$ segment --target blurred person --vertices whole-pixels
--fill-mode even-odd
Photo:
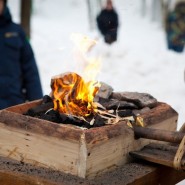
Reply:
[[[104,41],[109,44],[111,44],[117,40],[117,32],[119,24],[118,15],[116,11],[113,6],[113,4],[111,0],[107,0],[106,2],[106,6],[101,11],[98,15],[96,19],[98,28],[101,33],[104,37]]]
[[[13,22],[11,16],[10,12],[7,6],[7,0],[0,0],[0,109],[7,108],[7,107],[41,98],[43,96],[41,84],[39,75],[38,70],[32,49],[29,43],[21,26]]]
[[[168,13],[166,21],[166,32],[168,49],[172,50],[179,53],[183,52],[184,48],[185,38],[185,0],[178,0],[175,5],[175,6],[174,10]]]

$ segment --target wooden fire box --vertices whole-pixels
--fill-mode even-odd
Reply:
[[[111,170],[118,166],[125,164],[131,161],[128,153],[131,151],[135,151],[140,149],[145,145],[152,140],[136,139],[134,137],[134,133],[132,128],[128,127],[125,121],[122,121],[114,125],[110,125],[89,129],[85,129],[72,125],[59,124],[23,115],[28,109],[41,103],[41,100],[35,101],[15,106],[0,111],[0,156],[5,157],[40,167],[45,167],[60,171],[84,178],[92,178],[109,170]],[[166,103],[158,103],[156,107],[147,112],[142,114],[141,116],[144,120],[145,126],[154,128],[175,131],[177,126],[177,122],[178,116],[177,112]]]

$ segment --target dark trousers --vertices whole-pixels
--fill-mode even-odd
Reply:
[[[115,30],[113,31],[109,31],[105,34],[104,35],[104,39],[106,43],[111,44],[117,40],[117,31]]]
[[[167,35],[167,41],[168,49],[172,50],[179,53],[182,53],[184,49],[184,44],[175,44],[171,41],[169,37]]]

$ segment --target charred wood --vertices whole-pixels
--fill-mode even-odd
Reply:
[[[134,114],[132,110],[128,109],[124,110],[121,110],[117,111],[118,116],[123,117],[134,116]]]
[[[131,92],[113,92],[111,96],[112,99],[116,99],[120,101],[126,101],[131,102],[135,104],[140,108],[148,107],[151,108],[155,107],[157,105],[157,101],[154,97],[149,94],[145,93]]]
[[[53,102],[52,98],[50,96],[46,95],[45,95],[42,100],[42,104],[47,104],[45,103]]]
[[[111,95],[113,91],[113,88],[109,85],[103,82],[100,82],[100,86],[101,85],[99,89],[97,94],[96,95],[94,100],[97,102],[99,102],[99,100],[100,98],[109,99],[109,98]]]
[[[93,125],[93,127],[100,127],[105,125],[105,120],[99,115],[97,113],[94,117],[95,121]]]
[[[100,104],[108,110],[112,109],[116,110],[119,109],[117,110],[122,109],[138,109],[138,106],[131,102],[124,101],[120,101],[115,99],[112,99],[108,100],[110,99],[105,99],[101,98],[99,101]]]
[[[39,116],[41,117],[38,118],[50,121],[57,123],[65,123],[65,122],[67,119],[67,115],[61,114],[59,112],[52,109],[50,111],[46,111],[48,112]]]
[[[133,114],[136,115],[138,115],[149,112],[151,109],[149,107],[145,107],[143,108],[138,110],[138,109],[133,110]]]
[[[53,102],[47,102],[49,103],[42,104],[32,108],[27,111],[24,115],[28,115],[34,117],[40,116],[50,109],[53,108],[54,104],[53,106]]]

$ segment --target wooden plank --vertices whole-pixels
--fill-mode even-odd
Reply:
[[[1,146],[0,155],[39,166],[45,166],[85,178],[93,178],[102,173],[109,171],[114,170],[116,166],[120,166],[131,161],[128,152],[138,150],[151,141],[141,139],[135,140],[132,128],[128,127],[125,121],[120,122],[114,125],[110,125],[84,130],[75,126],[71,125],[57,124],[52,122],[30,117],[30,116],[21,115],[30,108],[39,104],[41,101],[36,101],[12,107],[5,110],[0,111],[0,137],[0,148]],[[153,109],[143,116],[145,119],[146,126],[160,128],[168,130],[175,130],[177,125],[176,119],[177,121],[178,114],[167,104],[160,103],[157,107]],[[40,155],[44,152],[44,156]]]
[[[5,123],[10,126],[26,129],[32,132],[37,132],[40,134],[44,134],[48,135],[53,134],[54,137],[61,136],[66,136],[66,139],[70,138],[78,141],[81,136],[82,132],[78,127],[67,125],[63,125],[53,124],[52,122],[31,117],[22,115],[24,113],[28,111],[31,107],[35,107],[41,103],[41,100],[34,101],[7,108],[6,110],[0,111],[0,122]],[[176,130],[177,124],[178,115],[176,111],[172,107],[165,103],[158,103],[158,106],[152,109],[146,113],[140,115],[144,120],[145,126],[160,129],[172,130],[172,131]],[[84,131],[85,133],[86,142],[89,144],[92,143],[96,143],[99,141],[105,141],[112,138],[117,136],[122,135],[123,130],[122,125],[127,124],[123,120],[123,124],[110,125],[98,128],[89,129]],[[60,131],[61,133],[56,134]],[[71,133],[67,132],[71,131]],[[51,130],[50,131],[45,130]],[[26,128],[25,126],[26,123]]]
[[[8,171],[0,171],[0,183],[3,185],[57,185],[56,183],[48,181],[49,180],[40,179],[42,178],[37,178],[23,174],[16,173]],[[59,184],[62,185],[64,184]]]
[[[41,104],[42,103],[42,99],[38,99],[40,100],[36,100],[29,102],[25,103],[16,105],[14,106],[9,107],[5,109],[3,110],[5,110],[21,114],[26,113],[30,108],[35,107]]]
[[[105,171],[115,170],[113,169],[117,166],[119,166],[128,163],[130,158],[128,156],[128,152],[133,150],[133,148],[136,149],[140,147],[141,143],[137,143],[137,145],[136,146],[133,138],[134,138],[132,134],[134,133],[130,133],[128,132],[121,136],[114,138],[110,139],[109,142],[105,142],[93,147],[87,146],[88,151],[87,162],[87,168],[86,177],[89,178],[93,178],[99,174],[104,172]]]
[[[127,125],[119,126],[120,123],[116,126],[120,129],[115,130],[115,134],[114,137],[110,137],[111,134],[111,127],[110,128],[107,135],[107,140],[104,138],[106,135],[104,134],[101,135],[101,132],[97,131],[95,134],[95,138],[99,138],[99,140],[96,140],[97,144],[98,145],[94,145],[90,143],[92,142],[87,142],[87,149],[88,153],[87,160],[87,172],[86,177],[91,178],[104,171],[108,171],[112,170],[116,167],[114,166],[119,166],[127,163],[133,160],[129,157],[128,153],[131,151],[135,151],[139,150],[144,146],[150,143],[152,140],[144,139],[139,139],[135,140],[134,133],[132,129],[133,128],[128,128]],[[150,125],[151,128],[153,128],[171,130],[175,130],[176,128],[176,121],[177,117],[175,114],[175,116],[157,123],[158,124]],[[91,131],[93,132],[88,131],[86,131],[91,133],[88,136],[94,132],[95,130]],[[123,134],[119,136],[119,132]],[[103,141],[101,144],[101,138]],[[153,141],[154,142],[159,142],[157,141]]]
[[[149,163],[142,163],[138,162],[127,164],[118,168],[113,171],[107,172],[99,176],[92,180],[84,179],[73,176],[69,174],[65,174],[61,172],[43,168],[39,168],[35,166],[26,164],[11,160],[0,157],[0,182],[4,185],[12,185],[16,184],[23,185],[39,185],[37,184],[44,185],[116,185],[144,185],[148,184],[153,185],[159,184],[164,185],[168,184],[169,185],[173,185],[179,182],[185,178],[185,173],[181,171],[177,171],[167,167],[163,166],[156,165]]]
[[[139,151],[135,151],[130,152],[130,154],[132,157],[141,159],[152,162],[159,164],[160,164],[174,168],[173,164],[175,155],[178,148],[178,146],[171,145],[167,144],[159,144],[153,143],[148,145],[147,145]],[[185,169],[185,165],[184,167],[185,161],[185,156],[181,159],[182,168]]]
[[[59,140],[58,138],[50,137],[46,137],[26,131],[21,130],[9,127],[1,123],[0,124],[0,156],[3,156],[11,158],[21,162],[30,163],[37,166],[43,166],[48,168],[52,168],[57,170],[61,170],[67,173],[72,173],[70,174],[78,175],[79,161],[79,142],[74,142],[66,140]]]
[[[151,140],[145,140],[143,139],[135,140],[133,130],[127,126],[125,122],[121,122],[117,124],[101,128],[95,128],[91,130],[86,130],[85,132],[87,148],[87,156],[86,173],[85,178],[93,178],[99,174],[108,171],[112,170],[116,167],[127,163],[131,161],[131,159],[128,154],[131,151],[138,150],[147,144],[151,142]],[[172,130],[176,129],[176,121],[177,117],[175,116],[156,124],[151,126],[167,129]]]
[[[7,126],[19,129],[24,130],[42,135],[46,137],[51,136],[51,137],[55,137],[60,139],[64,139],[74,141],[79,141],[82,133],[83,132],[82,129],[79,128],[74,126],[61,124],[57,124],[49,121],[43,120],[36,118],[28,116],[23,115],[18,113],[12,112],[6,110],[2,110],[1,112],[0,110],[0,122],[6,124]]]
[[[180,144],[180,143],[185,135],[185,133],[180,132],[176,131],[170,131],[162,129],[158,130],[160,129],[148,128],[144,127],[134,126],[133,130],[134,128],[135,137],[138,138],[152,139],[153,140],[164,141],[172,143]]]
[[[160,102],[160,103],[157,104],[159,105],[153,108],[148,112],[144,113],[141,115],[143,119],[145,124],[149,126],[151,125],[158,124],[158,123],[175,116],[175,115],[179,115],[178,114],[172,107],[165,103]],[[175,121],[177,122],[178,117],[177,116]]]

